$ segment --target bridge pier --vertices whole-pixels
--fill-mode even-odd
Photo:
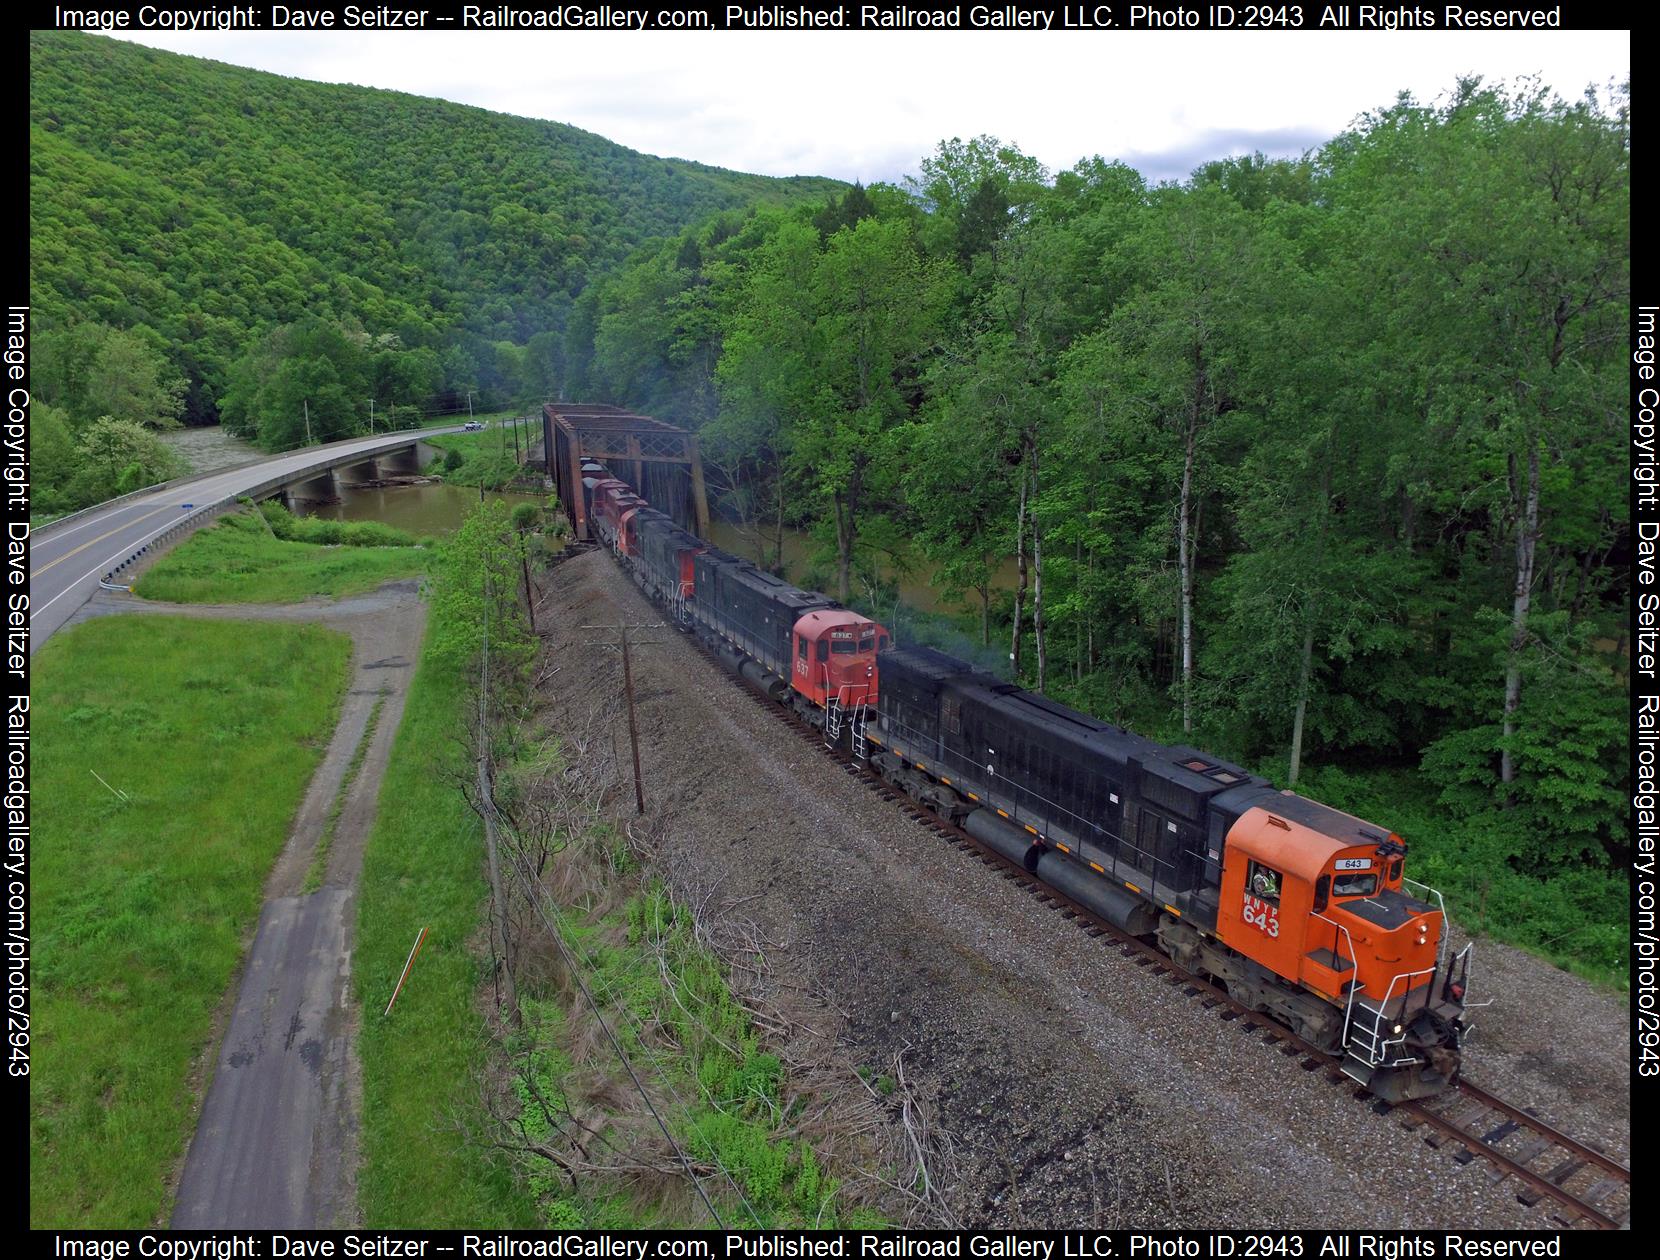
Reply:
[[[339,496],[333,469],[314,477],[285,487],[283,492],[285,501],[290,510],[296,510],[298,504],[303,502],[318,503],[329,503],[338,502]]]
[[[378,460],[385,474],[406,474],[413,475],[421,473],[421,459],[418,449],[419,443],[412,443],[408,446],[383,453]]]
[[[377,459],[370,459],[359,463],[341,466],[336,472],[341,485],[352,485],[376,483],[382,479]]]

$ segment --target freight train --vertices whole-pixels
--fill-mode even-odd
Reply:
[[[1284,790],[1234,764],[1189,747],[1163,745],[1020,688],[929,647],[896,646],[887,628],[821,594],[803,590],[684,531],[596,462],[583,464],[582,493],[597,534],[645,591],[732,670],[811,722],[894,785],[1128,933],[1154,940],[1183,967],[1208,977],[1246,1007],[1269,1014],[1342,1062],[1342,1070],[1386,1102],[1436,1095],[1457,1080],[1465,1035],[1471,946],[1452,954],[1444,899],[1404,875],[1406,844],[1391,831]]]

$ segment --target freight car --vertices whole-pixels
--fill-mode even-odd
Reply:
[[[1265,779],[1194,748],[1160,744],[1014,686],[931,648],[893,646],[886,628],[818,593],[805,591],[684,531],[596,464],[583,469],[589,519],[641,586],[734,671],[814,722],[893,784],[1129,933],[1151,938],[1186,968],[1209,976],[1243,1004],[1273,1016],[1342,1061],[1343,1071],[1389,1102],[1434,1095],[1457,1079],[1465,1033],[1470,946],[1451,956],[1442,895],[1404,876],[1405,843],[1394,833],[1272,785]]]

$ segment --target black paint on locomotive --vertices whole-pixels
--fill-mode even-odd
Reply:
[[[1104,878],[1130,885],[1148,901],[1174,908],[1203,930],[1215,930],[1226,834],[1242,813],[1266,797],[1284,801],[1264,779],[1194,749],[1163,745],[1014,686],[933,649],[910,647],[881,652],[878,728],[882,740],[903,750],[905,760],[950,783]]]
[[[841,606],[824,596],[802,590],[744,560],[713,547],[694,558],[694,585],[696,606],[712,626],[772,673],[787,680],[791,674],[791,634],[796,623],[806,612]]]

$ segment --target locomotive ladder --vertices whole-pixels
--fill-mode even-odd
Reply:
[[[869,714],[869,705],[862,704],[855,706],[851,714],[849,723],[851,751],[856,762],[866,762],[868,758],[868,750],[866,736],[866,730]]]
[[[849,733],[850,748],[856,761],[867,760],[866,727],[870,710],[862,694],[859,700],[845,703],[842,695],[854,689],[852,684],[845,684],[826,696],[825,745],[829,748],[835,748],[845,723]]]

